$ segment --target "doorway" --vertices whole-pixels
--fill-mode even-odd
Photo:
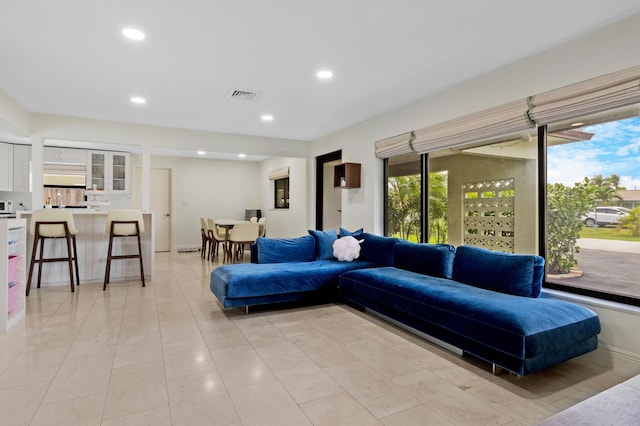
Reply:
[[[342,192],[335,189],[333,185],[333,170],[335,165],[340,163],[342,158],[341,150],[333,152],[316,157],[316,230],[337,229],[341,226]]]
[[[171,180],[171,170],[167,168],[151,168],[150,173],[150,203],[149,208],[154,214],[154,234],[155,238],[154,247],[154,252],[167,252],[171,251],[171,205],[172,201]],[[141,182],[141,167],[136,167],[137,182]],[[139,195],[133,199],[140,199]]]

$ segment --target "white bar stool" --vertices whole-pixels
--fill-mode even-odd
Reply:
[[[75,270],[76,284],[80,285],[78,266],[76,239],[78,232],[73,219],[73,215],[70,211],[62,209],[44,209],[34,211],[31,216],[30,233],[34,236],[33,247],[26,290],[26,296],[29,296],[34,266],[37,262],[39,266],[38,271],[37,288],[41,288],[41,279],[43,263],[56,262],[68,262],[69,267],[70,283],[71,292],[74,292],[74,286],[73,263],[75,263]],[[46,239],[58,239],[63,237],[66,241],[67,257],[44,258],[44,243]],[[40,247],[40,255],[39,259],[36,258],[38,244]]]

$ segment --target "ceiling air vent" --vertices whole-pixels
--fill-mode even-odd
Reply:
[[[257,93],[239,89],[232,89],[229,94],[229,98],[239,100],[248,101],[252,101],[257,95]]]

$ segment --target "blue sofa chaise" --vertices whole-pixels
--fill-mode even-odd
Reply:
[[[359,260],[352,262],[340,262],[332,258],[329,248],[333,240],[325,234],[311,231],[313,235],[294,239],[275,239],[261,238],[256,241],[257,263],[226,265],[212,271],[210,287],[224,307],[244,307],[282,302],[340,300],[375,312],[442,341],[478,358],[522,376],[551,366],[596,349],[601,324],[593,311],[572,303],[541,297],[541,288],[544,271],[544,259],[538,256],[495,252],[480,248],[464,246],[456,248],[446,244],[420,244],[364,233]]]
[[[374,250],[370,253],[363,253],[358,260],[351,262],[341,262],[334,258],[332,252],[332,244],[337,237],[335,232],[310,231],[312,235],[288,239],[258,238],[252,250],[253,263],[225,265],[213,270],[211,274],[210,289],[225,308],[244,307],[248,313],[249,306],[299,301],[335,301],[339,276],[344,272],[355,269],[369,268],[387,265],[376,263],[373,259],[380,258]],[[392,250],[394,241],[383,237],[371,236],[371,247]],[[387,244],[374,244],[379,239]]]
[[[397,241],[395,245],[393,266],[344,272],[339,279],[339,295],[343,300],[374,311],[454,346],[469,354],[521,376],[546,368],[596,349],[600,325],[597,315],[587,308],[568,302],[540,297],[545,260],[538,256],[496,252],[476,247],[421,244]]]

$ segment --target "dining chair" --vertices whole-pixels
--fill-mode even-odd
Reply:
[[[201,226],[201,234],[202,240],[201,253],[201,257],[204,258],[208,255],[209,251],[207,250],[208,246],[210,243],[210,239],[208,231],[208,227],[207,220],[203,217],[200,218]]]
[[[140,236],[144,231],[144,224],[141,210],[131,209],[113,209],[108,212],[105,228],[105,232],[109,234],[109,241],[105,274],[105,279],[103,285],[103,292],[110,280],[111,260],[132,259],[139,259],[140,271],[140,275],[142,283],[142,287],[145,287],[145,280],[143,264],[143,256]],[[125,238],[128,237],[137,237],[137,253],[113,255],[113,242],[114,238]]]
[[[29,296],[32,279],[33,271],[35,263],[39,265],[38,269],[37,288],[41,288],[41,280],[43,263],[56,262],[67,262],[69,267],[70,285],[71,292],[74,292],[74,284],[73,265],[75,262],[75,271],[76,285],[80,284],[78,268],[78,263],[76,239],[76,235],[78,234],[71,211],[62,209],[41,209],[33,212],[31,217],[30,232],[34,237],[33,245],[28,278],[25,295]],[[66,239],[66,256],[62,257],[48,258],[44,258],[44,244],[46,239]],[[39,254],[39,258],[37,258],[38,244],[40,247]]]
[[[258,218],[255,216],[254,216],[250,218],[249,222],[252,223],[258,223]]]
[[[225,234],[224,230],[220,234],[220,230],[215,224],[215,220],[212,218],[207,218],[207,222],[209,246],[209,256],[211,260],[218,254],[220,243],[224,244],[225,240]]]
[[[259,223],[243,222],[237,224],[231,229],[229,239],[232,245],[231,251],[232,255],[232,260],[238,261],[244,253],[244,245],[254,243],[259,234]]]
[[[259,228],[259,236],[261,237],[265,237],[266,233],[266,218],[263,217],[258,220]]]

